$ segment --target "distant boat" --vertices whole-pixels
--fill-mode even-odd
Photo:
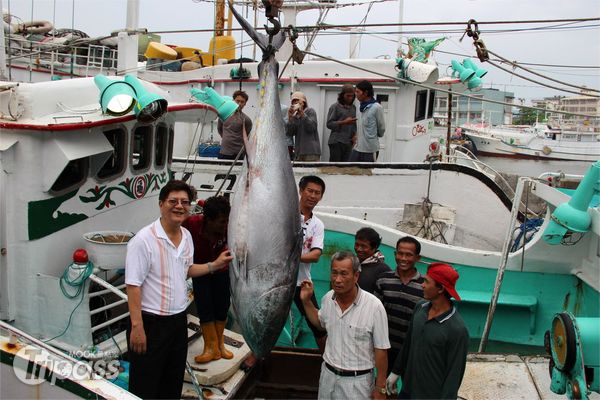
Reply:
[[[462,129],[474,144],[477,154],[491,156],[553,160],[586,161],[595,161],[600,159],[600,132],[563,131],[538,123],[531,127],[513,126],[486,127],[479,125],[463,125]]]

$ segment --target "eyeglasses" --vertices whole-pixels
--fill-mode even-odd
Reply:
[[[166,202],[170,205],[174,207],[175,206],[178,204],[180,204],[184,207],[189,207],[191,203],[190,202],[189,200],[181,199],[176,199],[171,198],[166,200]]]

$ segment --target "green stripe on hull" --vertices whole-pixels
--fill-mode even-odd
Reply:
[[[550,328],[552,319],[555,313],[566,310],[577,316],[598,317],[600,313],[600,296],[596,291],[573,275],[565,275],[528,272],[506,271],[490,335],[490,341],[510,343],[517,345],[536,346],[543,346],[544,332]],[[463,300],[455,303],[467,325],[471,338],[481,338],[496,277],[497,270],[468,265],[468,259],[462,264],[453,264],[461,276],[456,287]],[[311,273],[318,301],[329,289],[329,265],[331,255],[340,249],[352,250],[354,245],[354,235],[331,231],[326,231],[324,253],[319,262],[313,265]],[[294,305],[292,305],[291,320],[295,323],[292,329],[289,319],[277,345],[316,348],[316,344],[309,329]],[[380,249],[385,256],[386,264],[395,269],[394,247],[382,245]],[[424,254],[417,268],[421,273],[425,273],[427,263],[445,260],[433,260]],[[296,338],[294,344],[290,339],[290,333]]]

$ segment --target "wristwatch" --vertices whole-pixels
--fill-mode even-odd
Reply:
[[[382,394],[387,394],[386,388],[384,387],[379,387],[377,386],[375,387],[378,392]]]

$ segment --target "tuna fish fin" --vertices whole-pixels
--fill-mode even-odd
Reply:
[[[302,250],[303,236],[301,227],[300,229],[296,235],[294,246],[292,250],[288,256],[288,261],[287,259],[286,264],[291,263],[299,263]],[[296,276],[293,277],[294,281],[295,283],[297,279],[297,274],[296,272]]]
[[[242,130],[243,136],[242,134],[246,157],[247,165],[250,166],[254,160],[255,152],[255,147],[251,141],[250,142],[248,134],[245,128],[245,124],[243,124]]]
[[[233,268],[232,269],[236,281],[239,281],[241,277],[246,282],[248,274],[247,269],[247,251],[244,251],[240,258],[236,256],[232,264],[237,267]]]
[[[248,278],[247,257],[248,253],[246,250],[243,257],[244,257],[243,261],[242,266],[240,269],[240,274],[243,278],[246,283],[248,279]]]
[[[233,2],[229,0],[229,7],[238,22],[242,27],[254,41],[261,49],[265,53],[270,46],[276,50],[280,48],[285,41],[285,34],[282,29],[278,34],[274,35],[271,43],[269,43],[269,38],[267,35],[257,32],[243,17],[237,12],[233,6]]]

